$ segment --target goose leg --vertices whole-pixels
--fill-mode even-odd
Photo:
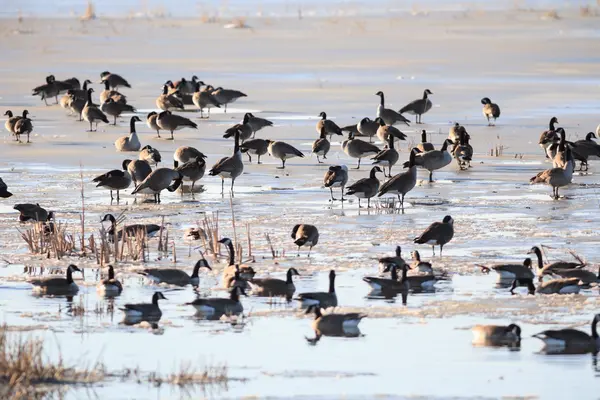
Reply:
[[[312,248],[314,246],[310,246],[308,254],[307,258],[308,257],[310,257],[310,252],[311,254]]]
[[[298,246],[297,258],[298,257],[300,256],[299,251],[300,253],[300,246]]]
[[[250,152],[246,153],[248,157],[250,164],[252,162],[251,157],[249,153]]]
[[[435,256],[435,247],[433,244],[432,247],[433,256]]]
[[[222,177],[222,189],[221,194],[223,197],[224,193],[224,180]]]
[[[92,122],[89,122],[90,128],[87,132],[93,132],[92,127]]]
[[[113,126],[116,126],[116,121],[117,117],[115,115],[114,117],[114,121]]]
[[[358,159],[358,163],[357,168],[354,168],[358,170],[360,167],[360,163],[361,159],[359,157]]]
[[[361,206],[360,197],[358,200],[359,204],[359,208],[361,208]]]
[[[173,130],[172,132],[171,130],[171,140],[174,140]]]
[[[443,245],[440,245],[440,257],[442,257],[443,247]]]
[[[429,181],[430,183],[434,182],[432,178],[432,175],[433,171],[430,171],[429,176]]]
[[[391,173],[392,165],[390,165],[389,168],[388,177],[392,177]]]
[[[158,129],[157,132],[157,137],[160,138],[160,134]]]
[[[110,190],[111,202],[112,202],[114,198],[113,197],[113,192],[114,191]]]
[[[345,189],[342,185],[341,190],[341,197],[342,205],[343,205],[344,200],[345,202],[344,197],[344,189]]]
[[[225,113],[227,113],[227,104],[225,104],[224,114]]]
[[[319,157],[318,153],[316,157],[317,157],[317,160],[319,164],[322,163],[319,158]]]
[[[235,179],[232,179],[231,188],[231,196],[234,197],[234,183]]]
[[[120,192],[121,191],[117,190],[117,202],[121,201],[120,200]]]
[[[368,204],[367,208],[370,208],[370,198],[368,198]]]
[[[43,98],[46,106],[48,106],[47,100],[45,97]]]
[[[333,191],[331,186],[330,188],[331,197],[331,201],[335,201],[336,200],[333,195]]]
[[[159,204],[161,203],[160,192],[159,192],[156,194],[157,198],[157,203]]]
[[[30,143],[30,133],[27,133],[27,143]]]
[[[258,155],[258,159],[257,164],[261,164],[260,159],[260,155]]]

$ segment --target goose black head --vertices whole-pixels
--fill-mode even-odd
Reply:
[[[508,333],[512,333],[520,339],[521,337],[521,328],[517,325],[515,324],[511,324],[506,327],[506,332]]]
[[[320,111],[319,117],[323,118],[321,119],[323,120],[327,119],[327,115],[323,110],[321,113]]]
[[[443,222],[443,223],[447,223],[452,224],[453,222],[453,218],[449,215],[448,215],[444,217]]]

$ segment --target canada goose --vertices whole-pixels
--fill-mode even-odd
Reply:
[[[317,133],[321,134],[323,129],[325,129],[326,133],[330,135],[330,139],[333,134],[339,135],[343,135],[341,128],[334,122],[328,119],[327,120],[327,115],[324,111],[319,114],[321,118],[316,125],[316,129]]]
[[[452,149],[452,153],[457,162],[460,170],[465,170],[469,168],[473,153],[473,148],[468,142],[467,134],[463,130],[460,134],[460,138],[459,142],[454,144],[454,148]]]
[[[409,192],[416,186],[417,176],[417,171],[415,162],[416,150],[412,149],[410,154],[408,163],[406,166],[408,170],[394,176],[386,182],[382,184],[377,195],[378,197],[387,194],[397,195],[402,209],[404,209],[403,204],[405,195]]]
[[[564,168],[567,162],[566,155],[566,151],[567,145],[565,129],[561,128],[557,128],[555,132],[559,135],[559,140],[552,143],[548,148],[548,155],[551,156],[554,168]],[[571,151],[572,157],[574,155]],[[567,146],[570,148],[572,146]],[[585,159],[583,161],[587,162]]]
[[[163,130],[169,131],[171,134],[171,140],[174,140],[173,133],[174,131],[182,129],[189,127],[193,129],[197,129],[197,124],[189,119],[179,115],[173,114],[169,111],[162,111],[158,116],[156,121],[158,126]]]
[[[212,270],[206,259],[202,258],[195,265],[191,276],[184,271],[173,268],[148,268],[139,273],[156,283],[162,283],[179,286],[184,286],[189,284],[193,286],[199,286],[199,269],[203,267]]]
[[[223,136],[225,138],[229,138],[234,136],[236,131],[240,130],[240,139],[242,142],[248,139],[252,136],[253,132],[252,127],[248,124],[249,118],[249,114],[244,115],[242,123],[238,123],[231,127],[226,130]]]
[[[295,291],[295,286],[293,283],[292,277],[295,275],[300,276],[299,272],[294,268],[289,268],[286,275],[286,280],[276,279],[275,278],[253,279],[249,281],[250,286],[252,289],[252,294],[256,296],[267,297],[277,297],[281,296],[286,297],[289,302]]]
[[[153,130],[157,132],[157,137],[160,138],[160,132],[159,132],[161,128],[158,125],[156,121],[158,116],[158,113],[153,111],[147,114],[147,118],[146,122],[148,127]]]
[[[101,281],[96,285],[97,292],[106,296],[116,296],[120,295],[123,290],[123,286],[119,281],[115,279],[115,275],[113,266],[109,264],[108,269],[108,278]]]
[[[464,126],[462,126],[458,123],[456,123],[449,129],[449,133],[448,138],[453,144],[459,143],[461,134],[463,133],[465,134],[467,139],[470,139],[470,136],[466,130]]]
[[[333,313],[322,315],[321,310],[319,309],[323,306],[318,305],[312,305],[308,307],[305,313],[308,314],[314,311],[315,318],[312,323],[312,327],[318,335],[328,334],[335,332],[352,331],[358,329],[358,325],[362,319],[366,317],[366,314],[354,313],[337,314]]]
[[[377,155],[381,151],[378,147],[370,143],[354,138],[354,134],[350,132],[347,139],[342,144],[342,148],[345,153],[349,156],[354,158],[358,158],[358,164],[356,169],[360,169],[360,164],[361,158],[369,157]]]
[[[184,237],[184,240],[190,240],[194,241],[199,240],[203,238],[206,240],[208,237],[204,229],[196,227],[191,227],[185,229],[183,237]]]
[[[312,292],[300,293],[295,299],[301,302],[301,307],[303,308],[313,306],[318,306],[325,309],[331,307],[337,307],[338,303],[337,296],[335,290],[335,280],[336,274],[334,270],[329,271],[329,288],[328,292]]]
[[[432,274],[434,273],[431,262],[426,262],[421,260],[420,253],[416,250],[415,250],[411,252],[412,259],[413,261],[410,267],[412,271],[413,270],[417,270],[418,273]]]
[[[419,153],[415,155],[415,165],[420,166],[425,169],[429,171],[429,182],[433,182],[433,171],[440,169],[446,166],[451,163],[452,157],[448,151],[448,145],[454,144],[448,139],[446,139],[443,144],[440,150],[434,150],[423,153]],[[408,167],[409,163],[405,161],[404,168]]]
[[[127,112],[128,113],[133,113],[137,111],[133,106],[123,103],[117,102],[113,99],[109,97],[101,106],[101,110],[108,115],[113,116],[114,120],[112,125],[116,126],[116,122],[117,118],[123,113]]]
[[[515,294],[514,291],[518,286],[527,286],[529,294],[534,295],[536,291],[540,294],[578,294],[581,288],[580,281],[578,278],[565,278],[561,279],[556,279],[549,281],[539,283],[536,289],[532,279],[515,279],[512,284],[510,291],[511,294]]]
[[[239,142],[240,134],[239,130],[235,132],[234,148],[232,156],[223,158],[214,165],[209,172],[209,175],[214,176],[220,176],[222,180],[222,188],[221,195],[224,195],[224,182],[225,178],[231,178],[231,195],[234,196],[234,190],[233,190],[235,179],[243,173],[244,168]]]
[[[376,135],[380,126],[379,122],[374,121],[367,117],[361,120],[357,125],[357,129],[360,134],[364,136],[368,136],[371,143],[372,137]]]
[[[573,157],[581,162],[580,169],[578,170],[584,171],[588,171],[588,159],[596,159],[600,158],[600,146],[592,139],[596,137],[594,132],[589,132],[586,136],[585,140],[579,140],[573,143],[569,142]]]
[[[443,246],[449,242],[450,242],[454,235],[453,220],[451,216],[448,215],[444,217],[443,222],[434,222],[418,237],[414,239],[414,243],[421,244],[427,244],[432,245],[433,255],[435,255],[435,246],[440,245],[440,257],[442,256]]]
[[[77,284],[73,280],[72,276],[73,272],[82,272],[76,265],[70,264],[67,269],[65,278],[61,277],[54,277],[43,279],[36,279],[28,281],[34,286],[33,291],[40,294],[47,295],[75,295],[79,289]]]
[[[344,132],[351,132],[356,136],[361,136],[361,134],[358,130],[358,124],[352,124],[354,125],[350,125],[343,127],[341,127],[341,131]]]
[[[160,300],[166,300],[166,297],[160,292],[155,292],[152,297],[152,303],[125,304],[124,307],[119,309],[125,312],[126,318],[137,319],[148,319],[154,321],[156,321],[160,319],[162,315],[162,312],[159,307],[158,302]]]
[[[197,76],[195,75],[194,74],[190,80],[186,80],[186,79],[182,77],[181,80],[174,82],[174,85],[180,92],[185,93],[193,93],[195,89],[196,84],[201,82]]]
[[[480,346],[502,346],[519,347],[521,339],[521,328],[515,324],[511,324],[507,326],[489,325],[477,325],[472,328],[473,338],[473,345]]]
[[[130,120],[130,132],[129,136],[125,136],[118,138],[115,142],[115,147],[118,152],[127,152],[136,151],[136,152],[140,150],[141,144],[137,135],[135,127],[135,122],[140,122],[141,120],[137,116],[133,116]]]
[[[559,198],[559,188],[571,184],[573,173],[573,163],[570,149],[567,145],[565,152],[566,158],[566,164],[562,167],[558,167],[546,170],[539,173],[530,179],[530,184],[545,183],[553,187],[553,193],[552,197],[557,201]]]
[[[11,110],[8,110],[3,114],[8,117],[5,123],[5,128],[9,133],[14,135],[14,127],[17,121],[24,117],[22,116],[14,116]],[[29,112],[26,110],[23,111],[26,116],[25,111]]]
[[[223,244],[227,247],[229,258],[229,262],[227,267],[223,271],[222,279],[223,287],[229,288],[236,284],[245,289],[247,286],[246,281],[252,280],[256,273],[253,268],[246,265],[238,265],[235,261],[235,249],[230,238],[225,237],[219,240],[219,243]]]
[[[421,135],[421,143],[419,143],[416,147],[422,152],[426,152],[430,151],[435,150],[434,145],[428,142],[427,141],[427,135],[426,130],[422,130]]]
[[[548,274],[553,274],[555,270],[574,269],[582,268],[586,266],[586,265],[580,262],[573,262],[559,261],[552,263],[544,265],[543,260],[541,249],[537,246],[533,246],[528,252],[528,254],[535,254],[537,258],[538,264],[538,276],[542,276]]]
[[[93,83],[89,80],[87,79],[83,82],[83,86],[81,88],[77,87],[72,87],[67,90],[66,89],[66,93],[71,95],[74,98],[79,98],[85,100],[87,96],[87,94],[88,84],[92,84]]]
[[[406,140],[406,135],[395,127],[386,125],[384,120],[379,117],[375,120],[379,125],[376,134],[379,140],[384,143],[388,143],[388,137],[393,136],[401,140]]]
[[[536,276],[532,270],[532,261],[530,258],[526,258],[522,264],[500,264],[492,266],[487,266],[476,264],[476,266],[480,267],[484,273],[488,273],[493,269],[498,275],[498,279],[501,281],[505,280],[526,279],[532,279]]]
[[[0,177],[0,198],[7,198],[12,196],[12,193],[8,191],[8,187],[4,181]]]
[[[411,285],[408,280],[407,271],[408,267],[405,263],[400,267],[394,263],[387,265],[383,272],[391,272],[391,278],[369,277],[364,277],[363,281],[367,283],[374,291],[382,291],[407,292],[411,289]],[[398,267],[403,271],[399,281],[397,271]],[[405,303],[404,299],[402,303]]]
[[[25,203],[20,204],[16,204],[12,208],[20,212],[19,221],[22,222],[34,221],[35,222],[45,222],[53,219],[54,215],[52,211],[48,212],[48,211],[37,204]]]
[[[181,174],[185,180],[191,181],[190,193],[194,196],[194,189],[195,183],[203,177],[205,172],[206,166],[206,161],[200,157],[196,159],[183,164],[174,169]],[[183,194],[183,187],[182,192]]]
[[[548,130],[543,131],[540,136],[539,143],[540,146],[544,151],[546,158],[549,158],[546,149],[551,145],[554,140],[558,140],[558,136],[556,132],[556,124],[558,123],[558,119],[555,116],[550,119]]]
[[[191,302],[185,305],[192,305],[196,310],[197,314],[201,315],[209,319],[218,319],[222,316],[229,316],[243,314],[243,306],[239,299],[240,295],[245,295],[244,289],[238,286],[235,286],[231,289],[229,298],[198,298]]]
[[[422,123],[422,114],[428,112],[432,107],[432,102],[428,99],[428,95],[434,94],[427,88],[423,93],[423,98],[415,100],[411,102],[398,111],[402,114],[406,112],[410,114],[415,115],[415,121],[418,125]]]
[[[382,172],[381,168],[376,166],[371,169],[369,178],[363,178],[357,181],[353,185],[348,186],[347,190],[346,195],[355,195],[359,200],[359,208],[361,208],[360,201],[363,198],[367,198],[368,202],[367,208],[370,208],[370,198],[376,195],[379,189],[380,183],[376,176],[376,172]]]
[[[561,352],[570,351],[580,353],[590,352],[595,354],[600,351],[600,337],[598,333],[597,326],[600,319],[600,314],[596,314],[591,323],[591,336],[586,333],[579,330],[573,329],[548,330],[538,333],[532,336],[543,341],[545,345],[545,350],[551,352]]]
[[[111,90],[108,81],[104,81],[104,83],[105,89],[101,92],[99,97],[101,103],[105,103],[107,100],[111,99],[118,103],[125,104],[127,103],[127,99],[125,95],[122,94],[115,90]]]
[[[211,94],[216,100],[219,104],[224,105],[224,112],[227,113],[227,105],[234,102],[238,99],[242,97],[247,97],[247,95],[239,91],[230,89],[224,89],[221,87],[217,87]]]
[[[338,200],[333,197],[333,187],[340,187],[342,196],[341,200],[344,201],[343,197],[344,195],[345,186],[348,180],[348,169],[346,165],[333,165],[335,166],[330,166],[324,177],[324,186],[330,188],[331,198],[332,201]]]
[[[39,95],[48,107],[47,99],[53,97],[56,99],[56,104],[58,104],[58,99],[57,97],[60,91],[58,86],[53,75],[46,76],[46,84],[37,87],[32,90],[32,95],[34,96]]]
[[[153,194],[155,203],[161,203],[160,194],[162,190],[166,189],[170,192],[174,192],[181,185],[183,178],[182,174],[175,170],[168,168],[158,168],[153,171],[143,182],[136,186],[132,193],[133,194],[139,193],[146,194]]]
[[[393,264],[397,266],[398,267],[402,268],[406,263],[402,257],[401,256],[401,246],[396,246],[395,252],[395,256],[388,256],[379,258],[378,261],[380,266],[380,270],[384,270],[389,266]]]
[[[149,145],[145,145],[147,146],[142,147],[137,159],[145,161],[150,165],[157,166],[162,160],[160,152],[156,149]]]
[[[396,164],[399,158],[398,151],[394,147],[394,135],[388,135],[388,146],[371,159],[374,160],[373,165],[379,165],[383,167],[384,177],[392,177],[391,172],[392,167]],[[388,167],[388,174],[386,175],[385,171],[385,167]]]
[[[408,275],[404,277],[410,267],[407,263],[402,267],[399,267],[395,264],[389,264],[383,272],[391,272],[391,281],[397,281],[398,278],[396,270],[399,268],[402,268],[403,272],[403,278],[397,282],[401,283],[404,279],[408,284],[410,290],[414,291],[433,290],[436,283],[441,280],[445,280],[447,278],[444,276],[438,276],[431,274]],[[382,289],[386,289],[385,285]]]
[[[104,81],[108,81],[111,89],[118,89],[118,87],[122,86],[124,87],[131,88],[130,84],[123,78],[120,75],[111,73],[109,71],[105,71],[100,74],[101,78],[101,82],[99,83],[103,83]]]
[[[152,172],[152,168],[148,162],[144,160],[125,160],[128,161],[127,170],[130,175],[135,187],[140,183]]]
[[[204,82],[196,82],[195,90],[192,96],[192,100],[193,104],[200,109],[201,114],[201,118],[205,118],[203,112],[204,108],[208,108],[208,115],[206,118],[210,118],[210,108],[215,107],[220,108],[220,104],[212,94],[212,90],[208,86],[206,90],[200,90],[201,85],[204,85]]]
[[[264,139],[256,138],[258,139],[252,139],[244,141],[241,145],[240,149],[242,153],[246,153],[250,163],[251,161],[251,155],[258,155],[258,164],[261,164],[260,159],[261,156],[267,154],[268,150],[269,141]]]
[[[305,246],[309,246],[309,250],[308,257],[310,257],[310,253],[312,250],[312,248],[318,244],[319,237],[319,233],[317,227],[313,225],[307,224],[297,224],[292,228],[291,238],[294,239],[294,243],[298,246],[298,252],[297,256],[299,256],[300,247]]]
[[[156,100],[156,104],[158,108],[164,111],[169,111],[175,109],[184,110],[184,105],[182,101],[174,94],[168,94],[168,85],[164,84],[163,87],[163,92],[158,96]]]
[[[93,132],[97,130],[98,120],[108,124],[110,122],[106,116],[92,101],[91,93],[94,91],[93,88],[89,88],[87,95],[87,100],[81,114],[84,120],[90,123],[90,128],[88,132]],[[96,130],[92,130],[92,123],[96,123]]]
[[[78,115],[79,117],[78,121],[83,121],[83,116],[82,114],[85,107],[87,103],[87,97],[86,95],[86,99],[76,98],[72,98],[72,99],[69,104],[69,108],[72,113]]]
[[[298,157],[304,158],[304,154],[293,146],[283,141],[279,141],[267,140],[268,144],[268,151],[271,156],[278,158],[282,161],[282,166],[276,168],[280,169],[284,169],[286,160],[291,158]]]
[[[394,110],[385,108],[384,92],[378,91],[375,95],[380,96],[380,103],[378,107],[376,116],[382,119],[386,123],[384,124],[390,126],[395,124],[399,122],[407,125],[408,126],[410,125],[410,121],[399,113]]]
[[[487,119],[488,123],[488,127],[489,126],[495,125],[496,119],[500,117],[501,112],[499,107],[497,104],[490,102],[492,101],[488,98],[486,97],[481,99],[481,103],[483,104],[483,114]],[[494,119],[494,123],[493,125],[490,121],[490,117]]]
[[[120,199],[119,192],[128,188],[132,182],[132,178],[128,171],[128,163],[126,159],[122,164],[122,170],[112,170],[102,175],[95,177],[92,181],[97,183],[96,187],[102,187],[110,190],[111,203],[113,199],[113,190],[117,191],[117,203]]]
[[[319,138],[314,141],[312,147],[312,153],[316,155],[318,163],[323,163],[319,158],[321,155],[324,159],[328,158],[326,156],[330,149],[330,143],[327,139],[327,134],[326,129],[323,125]]]
[[[30,143],[30,135],[33,129],[32,121],[27,116],[29,111],[24,109],[22,118],[18,119],[14,125],[14,134],[18,142],[21,142],[20,137],[22,135],[27,135],[27,143]]]
[[[71,106],[72,101],[76,98],[72,90],[70,90],[62,96],[59,102],[62,108],[66,109],[72,113]],[[87,94],[87,89],[86,92]]]
[[[266,127],[270,127],[273,126],[273,122],[269,120],[262,118],[254,116],[252,113],[245,113],[249,116],[248,123],[251,127],[253,132],[253,138],[258,131]]]
[[[124,229],[127,237],[135,237],[140,231],[144,231],[147,237],[151,238],[157,235],[161,231],[161,226],[154,224],[131,224],[119,229],[117,235],[117,240],[122,241],[123,231]],[[117,230],[117,222],[115,218],[112,214],[105,214],[101,220],[101,223],[106,222],[110,222],[111,226],[107,232],[109,241],[114,242],[115,231]]]
[[[600,268],[598,274],[584,269],[577,268],[575,269],[553,269],[550,274],[559,276],[562,278],[576,278],[580,280],[584,285],[588,285],[600,282]]]
[[[180,163],[183,164],[192,161],[200,159],[205,159],[207,156],[195,148],[190,146],[181,146],[175,150],[173,157],[174,159],[174,168],[178,167]]]
[[[55,80],[55,81],[58,86],[58,88],[60,93],[65,92],[68,90],[77,90],[81,88],[81,84],[79,80],[74,77],[63,80]]]

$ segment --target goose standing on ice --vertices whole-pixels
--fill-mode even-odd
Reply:
[[[115,142],[115,147],[118,152],[129,152],[134,151],[136,152],[140,150],[141,144],[137,135],[135,127],[135,123],[142,121],[136,116],[132,116],[130,122],[130,132],[129,136],[125,136],[118,138]]]

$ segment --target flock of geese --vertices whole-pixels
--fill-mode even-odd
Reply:
[[[372,165],[369,176],[349,184],[349,168],[345,165],[330,165],[325,174],[322,185],[330,190],[331,201],[336,201],[333,189],[340,189],[342,202],[345,195],[357,197],[359,209],[364,198],[370,208],[372,198],[387,195],[396,196],[403,210],[405,197],[417,184],[417,168],[426,170],[432,183],[434,172],[448,166],[454,159],[461,170],[470,169],[473,153],[469,134],[464,126],[455,122],[439,150],[427,141],[427,130],[420,130],[420,144],[411,149],[400,173],[392,174],[392,170],[401,159],[394,141],[405,141],[408,136],[394,125],[412,123],[403,114],[415,115],[415,124],[422,124],[422,116],[432,109],[431,90],[425,89],[422,96],[397,111],[386,107],[384,92],[375,93],[380,99],[375,118],[364,117],[357,124],[340,127],[322,111],[316,126],[318,136],[311,147],[319,165],[327,159],[333,135],[347,135],[341,146],[346,155],[357,160],[356,169],[360,169],[361,159],[369,159]],[[119,169],[114,169],[92,179],[97,186],[108,190],[112,199],[120,200],[120,192],[134,185],[132,194],[152,195],[154,203],[159,203],[162,190],[174,192],[186,181],[191,183],[190,192],[194,196],[194,185],[205,176],[207,156],[194,147],[181,146],[173,154],[173,168],[157,167],[162,161],[161,153],[150,145],[142,146],[135,124],[142,121],[119,88],[131,88],[129,82],[119,75],[105,71],[99,75],[104,88],[99,97],[100,105],[94,104],[92,82],[85,79],[82,87],[76,77],[59,82],[52,74],[46,78],[46,83],[32,90],[47,104],[50,98],[89,124],[89,131],[95,131],[99,123],[109,124],[111,116],[114,126],[121,114],[130,114],[129,135],[121,137],[114,142],[116,151],[135,153],[138,159],[126,158]],[[231,290],[227,298],[197,298],[187,304],[193,306],[197,313],[209,319],[243,314],[242,295],[296,299],[307,312],[314,314],[313,329],[320,335],[354,335],[364,314],[355,313],[321,313],[321,309],[338,307],[335,289],[335,270],[330,271],[328,291],[295,294],[293,277],[300,274],[294,267],[287,270],[286,279],[258,278],[252,266],[236,264],[233,243],[226,237],[219,242],[228,248],[229,264],[223,271],[223,286]],[[174,112],[193,104],[200,112],[200,118],[210,118],[210,108],[222,108],[247,95],[240,91],[207,85],[194,76],[189,80],[167,81],[155,102],[160,112],[150,112],[146,117],[146,125],[160,137],[160,131],[168,131],[172,140],[175,131],[186,128],[197,129],[198,125],[192,120]],[[528,257],[521,263],[479,267],[485,272],[497,272],[499,281],[513,292],[522,285],[530,294],[557,294],[578,293],[581,289],[600,282],[600,271],[596,274],[586,269],[587,265],[581,262],[556,262],[545,266],[539,246],[529,251],[537,257],[537,269]],[[234,196],[234,182],[244,171],[243,154],[261,164],[261,156],[268,154],[281,161],[281,169],[285,169],[287,160],[305,156],[303,152],[286,142],[257,138],[256,134],[264,128],[274,126],[271,121],[246,112],[242,121],[225,130],[223,137],[233,139],[233,154],[217,161],[208,171],[208,175],[221,177],[223,195],[226,178],[231,181],[230,192]],[[584,140],[567,141],[564,128],[557,127],[558,121],[554,116],[539,138],[540,147],[554,166],[529,179],[531,183],[544,183],[552,187],[554,199],[559,199],[558,190],[571,182],[576,161],[580,161],[580,170],[588,169],[588,160],[600,157],[600,146],[594,140],[597,136],[591,131]],[[446,272],[434,271],[430,262],[422,261],[418,251],[412,251],[412,263],[405,262],[398,245],[395,256],[378,259],[388,277],[365,277],[364,281],[375,291],[402,295],[404,304],[409,293],[432,289],[436,282],[447,278]],[[535,336],[544,341],[548,348],[597,352],[600,348],[597,326],[600,315],[595,315],[592,324],[592,335],[572,329],[543,332]],[[152,283],[199,286],[201,268],[212,269],[205,258],[195,264],[191,276],[179,269],[147,268],[139,272]],[[519,326],[513,324],[506,326],[475,326],[475,343],[512,346],[520,344],[521,330]],[[79,291],[72,274],[81,271],[76,265],[69,265],[65,277],[30,280],[35,291],[45,295],[74,295]],[[431,245],[435,256],[435,246],[440,246],[440,258],[444,247],[454,237],[454,219],[448,215],[441,221],[432,223],[413,243]],[[158,302],[166,297],[157,290],[149,303],[123,305],[126,321],[158,321],[162,315]],[[28,142],[34,126],[25,109],[20,116],[6,110],[6,129],[19,143],[25,134]],[[118,229],[115,217],[108,213],[101,221],[111,223],[108,233],[111,240],[143,230],[152,238],[161,228],[154,224],[137,224]],[[319,239],[319,231],[315,225],[300,224],[293,227],[291,236],[296,247],[309,247],[308,257]],[[55,214],[36,204],[15,204],[21,222],[36,221],[51,224]],[[109,265],[107,278],[97,285],[98,292],[108,296],[118,296],[124,289]],[[500,107],[486,97],[481,100],[483,115],[491,127],[500,116]],[[0,178],[0,198],[13,196]],[[373,143],[373,137],[386,144],[382,150]],[[379,172],[389,179],[382,183],[377,176]],[[546,276],[557,277],[548,281]]]

